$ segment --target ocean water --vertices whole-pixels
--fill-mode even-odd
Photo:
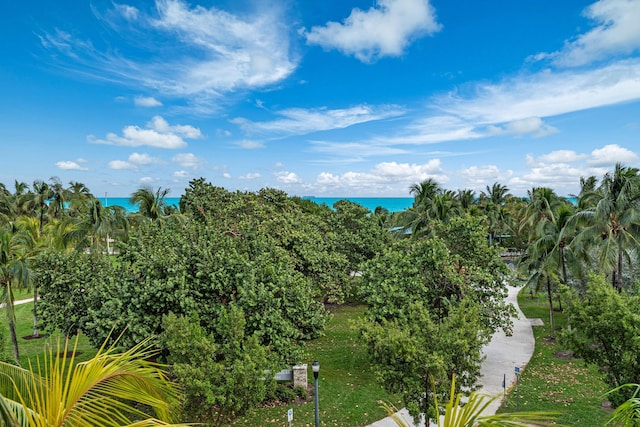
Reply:
[[[411,207],[414,198],[385,198],[363,197],[303,197],[319,204],[325,204],[332,207],[335,202],[346,199],[359,204],[373,212],[379,205],[391,212],[398,212]],[[129,198],[125,197],[98,197],[103,206],[121,206],[129,213],[133,213],[138,212],[138,206],[129,203]],[[180,197],[168,197],[164,199],[168,205],[179,206]]]

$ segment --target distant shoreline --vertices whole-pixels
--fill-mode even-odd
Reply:
[[[332,207],[334,203],[340,200],[348,200],[359,204],[373,212],[379,205],[391,212],[397,212],[402,211],[412,206],[414,199],[413,197],[327,197],[303,196],[301,199],[310,200],[318,204],[325,204]],[[124,208],[128,214],[138,212],[137,206],[129,203],[129,197],[97,197],[104,206],[120,206]],[[178,206],[181,197],[166,197],[165,202],[171,206]]]

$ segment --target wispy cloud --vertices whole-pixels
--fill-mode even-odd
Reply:
[[[119,14],[130,23],[126,26],[117,26],[118,34],[143,54],[129,57],[111,50],[101,50],[89,40],[84,40],[57,29],[40,35],[41,45],[52,53],[51,58],[67,70],[104,80],[114,81],[134,87],[143,87],[171,96],[185,98],[194,103],[211,103],[231,92],[246,89],[260,88],[279,82],[289,76],[296,69],[297,61],[291,57],[289,35],[279,9],[271,4],[239,16],[214,7],[192,6],[181,0],[157,0],[152,15],[131,6],[116,4],[110,15]],[[96,17],[108,25],[115,25],[114,21],[97,13]]]
[[[551,59],[554,64],[560,66],[580,66],[604,59],[608,59],[613,55],[628,55],[640,49],[640,2],[633,0],[599,0],[585,9],[584,15],[596,24],[594,28],[566,42],[562,49],[551,53],[540,53],[529,58],[534,60]]]
[[[242,118],[235,118],[230,121],[240,126],[245,133],[252,134],[301,135],[321,131],[346,128],[358,124],[400,116],[406,112],[402,107],[395,105],[383,105],[377,106],[360,105],[343,109],[333,109],[323,108],[311,109],[293,108],[276,111],[275,114],[283,118],[270,121],[257,122]]]
[[[308,31],[302,28],[301,33],[306,37],[307,43],[321,46],[326,49],[336,49],[347,55],[352,55],[364,62],[371,62],[385,56],[400,56],[411,41],[422,36],[435,33],[441,29],[441,25],[437,23],[435,12],[428,0],[378,0],[375,5],[366,11],[356,8],[352,10],[350,15],[341,23],[329,22],[322,26],[314,26]]]
[[[515,76],[494,84],[478,84],[474,86],[471,94],[465,95],[455,92],[434,98],[433,107],[469,121],[477,125],[506,123],[533,117],[544,118],[572,112],[640,99],[640,61],[635,59],[617,62],[600,68],[588,70],[555,72],[548,70],[536,74]]]
[[[141,146],[147,146],[168,149],[176,149],[185,148],[187,144],[184,139],[197,139],[203,137],[199,129],[189,125],[170,125],[165,119],[160,116],[155,116],[151,121],[147,123],[144,129],[137,126],[126,126],[123,130],[121,136],[114,133],[108,133],[104,139],[98,139],[91,135],[86,138],[90,143],[101,144],[136,147]]]
[[[134,99],[134,103],[136,106],[145,107],[156,107],[164,105],[159,101],[153,97],[137,96]]]

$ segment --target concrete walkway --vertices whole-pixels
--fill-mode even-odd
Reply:
[[[508,286],[508,296],[505,301],[512,303],[516,307],[518,315],[513,322],[513,332],[511,336],[507,336],[504,332],[498,331],[492,337],[490,342],[483,348],[482,352],[486,357],[481,366],[481,376],[478,382],[479,392],[493,396],[497,395],[502,396],[504,391],[502,385],[505,375],[507,388],[514,384],[516,379],[515,372],[516,366],[523,370],[533,354],[535,343],[530,320],[525,318],[517,304],[517,294],[521,288]],[[491,415],[495,413],[502,403],[502,398],[498,398],[486,408],[482,415]],[[396,423],[389,417],[369,425],[369,427],[397,427]],[[410,426],[415,427],[405,408],[398,412]],[[418,427],[424,427],[423,421]]]
[[[28,303],[33,302],[33,297],[32,297],[28,299],[18,300],[14,300],[14,306],[16,305],[20,305]],[[0,308],[2,308],[4,307],[4,303],[0,303]]]

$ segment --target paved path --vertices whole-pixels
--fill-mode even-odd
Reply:
[[[28,299],[18,300],[14,300],[14,306],[16,305],[20,305],[28,303],[33,302],[33,297],[32,297]],[[2,308],[4,307],[4,303],[0,303],[0,308]]]
[[[513,332],[511,336],[506,336],[505,332],[499,331],[492,336],[491,340],[483,349],[483,353],[486,357],[481,366],[481,377],[478,382],[480,392],[491,395],[503,395],[502,382],[506,375],[507,388],[515,382],[515,367],[517,366],[523,369],[530,359],[533,353],[535,344],[530,320],[525,318],[517,304],[518,287],[508,286],[508,294],[507,301],[513,303],[517,310],[518,317],[513,320]],[[397,427],[397,425],[391,418],[387,417],[370,425],[369,427]],[[495,413],[502,403],[502,398],[496,400],[483,411],[483,415],[490,415]],[[407,410],[403,408],[400,412],[410,426],[415,427],[410,421]],[[424,423],[420,423],[420,427],[424,427]]]

